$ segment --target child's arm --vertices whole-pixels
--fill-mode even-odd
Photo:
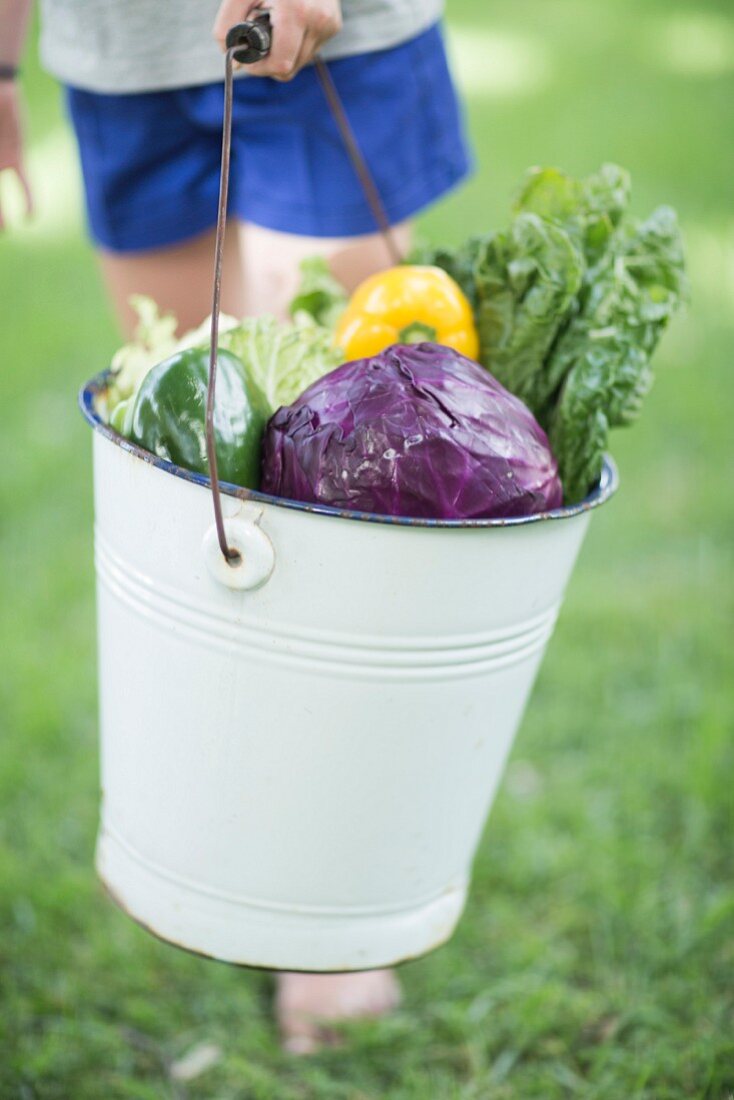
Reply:
[[[0,0],[0,172],[7,169],[14,171],[20,182],[25,195],[27,211],[30,215],[32,209],[32,197],[24,165],[21,116],[22,110],[16,73],[26,34],[31,0]],[[0,230],[5,226],[0,206]]]

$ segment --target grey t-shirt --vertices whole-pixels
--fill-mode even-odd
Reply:
[[[211,33],[220,0],[41,0],[41,56],[45,69],[65,83],[98,92],[125,93],[165,89],[212,82],[223,79],[223,57]],[[337,58],[395,46],[425,30],[441,17],[444,0],[342,0],[343,28],[322,50],[324,58]]]

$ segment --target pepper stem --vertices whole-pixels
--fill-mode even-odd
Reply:
[[[414,321],[404,327],[399,333],[399,342],[405,344],[413,344],[427,341],[432,342],[436,341],[437,332],[435,328],[418,321]]]

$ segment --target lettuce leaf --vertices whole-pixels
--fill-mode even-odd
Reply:
[[[198,328],[191,330],[180,337],[176,336],[178,323],[174,313],[161,313],[157,303],[151,298],[140,295],[132,295],[129,301],[138,318],[133,340],[119,349],[113,357],[110,366],[112,377],[106,393],[107,414],[111,423],[117,428],[123,421],[119,413],[113,422],[113,415],[117,406],[131,397],[137,390],[150,369],[177,351],[187,347],[204,346],[209,342],[210,318],[206,319]],[[220,331],[224,332],[238,324],[236,318],[220,314]]]
[[[219,346],[230,350],[242,360],[249,374],[264,393],[273,413],[281,404],[289,404],[312,382],[341,363],[344,355],[334,345],[331,331],[313,321],[310,316],[300,313],[295,323],[281,323],[272,317],[248,318],[242,321],[225,314],[220,315]],[[176,338],[177,321],[173,313],[161,314],[154,300],[136,295],[131,301],[139,319],[133,340],[118,350],[111,363],[112,376],[106,394],[106,416],[109,423],[123,435],[129,434],[130,416],[135,396],[143,380],[152,368],[177,351],[190,347],[205,347],[209,345],[211,319],[207,318],[201,325]]]
[[[130,397],[149,369],[172,353],[175,348],[177,321],[173,314],[161,314],[156,303],[151,299],[138,294],[130,297],[130,305],[137,314],[138,320],[133,340],[119,349],[113,357],[110,366],[112,378],[107,391],[107,404],[108,414],[112,414],[119,403]]]

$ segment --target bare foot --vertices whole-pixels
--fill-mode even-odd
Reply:
[[[324,1045],[333,1045],[337,1037],[327,1024],[339,1021],[385,1015],[398,1005],[401,997],[399,984],[392,971],[383,969],[354,973],[332,974],[316,974],[284,972],[277,975],[276,1013],[284,1049],[292,1054],[310,1054]]]

